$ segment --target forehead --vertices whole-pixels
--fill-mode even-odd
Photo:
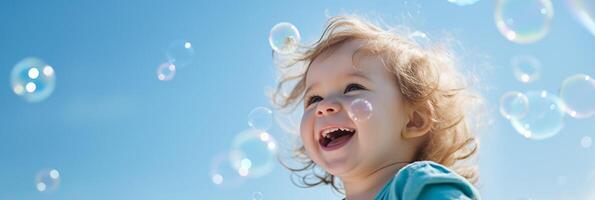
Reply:
[[[381,74],[388,74],[382,72],[388,72],[383,70],[382,63],[379,57],[373,56],[361,56],[358,54],[353,54],[364,45],[364,42],[360,40],[352,40],[339,45],[339,46],[322,54],[312,61],[306,75],[306,85],[308,86],[316,83],[322,80],[345,75],[356,74],[362,75],[371,78]]]

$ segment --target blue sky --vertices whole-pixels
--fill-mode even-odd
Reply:
[[[310,43],[320,36],[328,15],[355,13],[396,25],[404,24],[415,30],[427,32],[431,39],[440,40],[447,36],[458,41],[461,62],[478,73],[491,114],[492,124],[479,133],[482,141],[479,159],[481,173],[480,190],[485,199],[517,199],[527,197],[535,199],[594,199],[595,177],[595,149],[580,147],[583,136],[595,136],[595,117],[579,120],[566,117],[564,128],[556,137],[540,141],[528,140],[517,134],[510,124],[497,114],[498,98],[507,91],[546,90],[556,94],[564,78],[577,73],[595,75],[595,37],[575,19],[565,1],[553,1],[555,13],[549,33],[543,40],[529,45],[514,44],[501,36],[494,23],[495,1],[482,0],[473,5],[461,7],[443,0],[430,3],[426,1],[334,0],[318,1],[114,1],[1,1],[0,6],[0,136],[0,199],[176,199],[251,199],[254,192],[261,192],[263,199],[340,199],[327,187],[304,189],[295,187],[289,180],[289,173],[277,164],[270,174],[256,179],[249,179],[237,187],[219,187],[213,184],[209,175],[210,162],[218,153],[227,151],[235,135],[248,128],[247,115],[254,107],[270,105],[265,93],[265,87],[274,85],[274,72],[268,36],[271,27],[281,21],[291,22],[300,29],[303,42]],[[12,67],[19,61],[28,56],[39,57],[54,67],[56,74],[56,89],[50,97],[39,103],[28,103],[11,91],[9,77]],[[157,80],[155,70],[166,58],[165,52],[168,45],[178,39],[190,40],[195,50],[195,62],[178,72],[173,80],[166,82]],[[519,83],[513,76],[510,59],[519,54],[532,54],[542,62],[541,79],[528,84]],[[45,168],[60,169],[61,181],[59,188],[51,193],[40,193],[34,188],[35,173]],[[269,132],[280,141],[285,135],[275,124]],[[402,18],[410,11],[413,17]]]

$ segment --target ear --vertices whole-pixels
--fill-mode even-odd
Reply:
[[[431,120],[430,113],[425,113],[421,111],[417,110],[418,111],[411,111],[408,117],[408,121],[402,133],[401,133],[404,138],[408,139],[415,138],[423,136],[431,130],[432,124],[433,124]]]

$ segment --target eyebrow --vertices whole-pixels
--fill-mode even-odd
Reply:
[[[369,78],[362,74],[360,73],[355,72],[347,74],[347,77],[355,77],[363,79],[369,82],[371,82]],[[312,85],[306,89],[304,94],[308,94],[311,89],[315,86],[319,84],[317,83],[316,83]]]

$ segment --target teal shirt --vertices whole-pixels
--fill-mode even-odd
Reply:
[[[461,176],[452,171],[446,167],[431,161],[419,161],[410,164],[400,169],[397,173],[382,189],[378,194],[374,200],[437,200],[454,199],[461,200],[480,199],[479,194],[470,182]]]

